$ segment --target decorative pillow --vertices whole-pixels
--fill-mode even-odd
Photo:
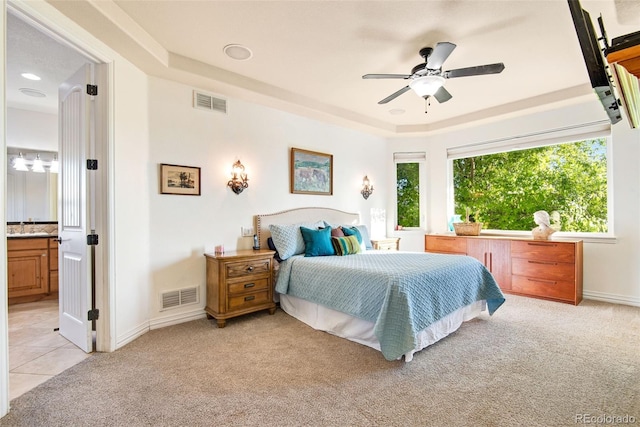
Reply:
[[[267,240],[267,244],[269,248],[270,249],[275,251],[274,258],[277,262],[281,262],[283,261],[279,255],[274,243],[272,237],[269,237]]]
[[[332,228],[331,231],[331,237],[343,237],[345,236],[341,228],[339,227],[337,228]]]
[[[324,256],[335,255],[336,253],[331,242],[331,228],[327,227],[316,230],[301,226],[300,229],[305,245],[305,257]]]
[[[335,251],[336,255],[342,256],[346,255],[355,254],[361,252],[361,246],[357,239],[355,235],[340,237],[331,237],[331,242]]]
[[[357,225],[355,226],[359,231],[361,235],[363,241],[365,245],[367,250],[372,250],[373,248],[371,241],[371,239],[367,228],[366,225],[362,224],[361,225]]]
[[[271,233],[273,241],[282,260],[285,260],[294,255],[305,253],[305,244],[300,231],[300,227],[303,226],[314,229],[325,226],[323,221],[318,221],[316,222],[305,222],[301,223],[284,225],[274,224],[269,225],[269,229]]]

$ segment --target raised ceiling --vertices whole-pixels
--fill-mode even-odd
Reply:
[[[593,96],[566,0],[354,1],[171,1],[102,0],[98,2],[78,1],[49,1],[52,5],[109,45],[148,74],[178,80],[223,96],[237,97],[321,119],[396,135],[435,130],[515,114],[554,104],[573,102]],[[443,105],[434,100],[425,110],[425,101],[410,91],[387,104],[379,105],[379,101],[407,84],[406,80],[363,80],[362,75],[369,73],[408,74],[415,65],[424,60],[417,53],[422,47],[433,46],[440,41],[449,41],[458,45],[443,66],[444,70],[503,61],[506,68],[501,74],[450,79],[444,85],[454,97]],[[640,2],[633,0],[582,0],[582,6],[595,18],[602,14],[609,38],[640,30]],[[225,55],[222,49],[229,44],[241,44],[251,49],[253,56],[246,61],[236,61]]]

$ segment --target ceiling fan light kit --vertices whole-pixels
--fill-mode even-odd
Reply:
[[[423,98],[434,95],[444,84],[445,78],[441,76],[437,75],[429,75],[427,76],[419,77],[412,80],[409,85],[412,90],[419,96]]]

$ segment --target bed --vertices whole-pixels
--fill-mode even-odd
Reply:
[[[404,359],[407,363],[412,360],[414,354],[457,330],[463,323],[476,317],[486,309],[491,315],[503,304],[504,297],[492,276],[480,262],[468,256],[422,253],[366,250],[367,230],[360,223],[359,214],[326,208],[300,208],[269,214],[255,215],[256,230],[261,247],[275,247],[278,256],[274,276],[276,294],[281,307],[285,312],[315,329],[327,332],[376,349],[388,360]],[[315,243],[309,236],[323,242],[327,233],[340,227],[346,232],[357,227],[361,247],[347,250],[347,256],[304,256]],[[356,242],[354,237],[332,239],[338,254],[343,254],[335,242]],[[304,232],[303,240],[300,226]]]

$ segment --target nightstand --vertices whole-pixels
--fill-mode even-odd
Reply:
[[[372,245],[374,250],[386,250],[399,251],[399,244],[400,238],[386,238],[382,239],[371,239]]]
[[[209,318],[215,318],[219,328],[224,328],[227,319],[257,311],[268,309],[270,314],[275,314],[276,307],[273,296],[272,267],[274,251],[266,250],[243,250],[217,254],[205,254],[206,260],[207,292],[205,310]]]

